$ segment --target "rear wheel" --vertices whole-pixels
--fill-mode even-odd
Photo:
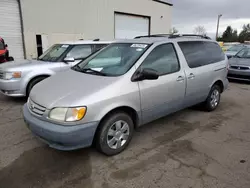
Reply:
[[[211,89],[211,90],[204,104],[205,110],[210,111],[211,111],[215,110],[218,106],[220,102],[221,93],[221,89],[220,86],[216,85],[214,85]]]
[[[42,76],[40,77],[34,78],[34,79],[29,82],[31,83],[29,83],[27,88],[26,95],[28,97],[33,87],[38,83],[47,78],[46,76]]]
[[[104,119],[100,125],[100,128],[97,135],[96,140],[96,146],[99,151],[109,156],[118,154],[124,150],[127,147],[131,140],[133,135],[134,127],[133,121],[129,115],[123,112],[117,112],[109,115]]]

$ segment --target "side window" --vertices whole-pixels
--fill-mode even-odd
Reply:
[[[77,45],[73,47],[67,55],[69,57],[73,57],[75,59],[82,59],[88,56],[92,53],[91,50],[91,46],[89,45]]]
[[[211,42],[204,42],[204,51],[205,51],[207,55],[206,54],[206,58],[205,60],[206,64],[210,64],[218,62],[225,60],[225,56],[222,50],[217,43]]]
[[[225,60],[225,56],[222,50],[218,44],[213,42],[194,41],[190,41],[188,42],[180,42],[178,43],[185,57],[189,67],[192,68],[196,68],[202,66],[203,66]]]
[[[172,73],[177,72],[179,71],[180,67],[177,55],[175,50],[173,44],[165,44],[158,46],[154,49],[152,51],[146,58],[143,63],[142,62],[141,68],[148,68],[153,69],[159,73],[159,75],[163,75]]]
[[[200,67],[201,66],[205,65],[204,60],[207,57],[205,56],[210,56],[210,54],[206,54],[204,49],[204,45],[202,41],[191,41],[187,42],[178,42],[179,45],[185,57],[189,67],[192,68]]]

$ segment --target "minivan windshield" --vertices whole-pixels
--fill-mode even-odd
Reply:
[[[57,62],[58,60],[64,53],[69,47],[69,45],[63,44],[55,44],[46,51],[37,59],[43,61]]]
[[[242,58],[250,58],[250,48],[247,47],[243,49],[235,55],[237,56],[235,57]]]
[[[134,43],[136,44],[130,43],[113,43],[98,53],[76,65],[73,69],[77,71],[86,73],[90,74],[94,74],[104,76],[119,76],[125,74],[134,64],[143,54],[148,48],[149,46],[148,44]]]

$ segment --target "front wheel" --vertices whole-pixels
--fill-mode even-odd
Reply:
[[[100,128],[97,135],[96,140],[96,146],[99,151],[109,156],[115,155],[120,153],[121,152],[127,147],[131,140],[133,135],[134,127],[133,121],[129,115],[123,112],[116,112],[109,115],[108,115],[100,125]]]
[[[205,110],[210,111],[208,112],[213,111],[218,107],[218,106],[220,102],[221,94],[221,89],[218,85],[214,85],[211,89],[211,90],[204,104]]]

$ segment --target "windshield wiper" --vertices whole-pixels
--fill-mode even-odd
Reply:
[[[85,68],[81,69],[81,72],[86,72],[84,73],[91,72],[92,72],[102,76],[106,76],[106,74],[99,71],[93,70],[95,69],[88,68]]]

